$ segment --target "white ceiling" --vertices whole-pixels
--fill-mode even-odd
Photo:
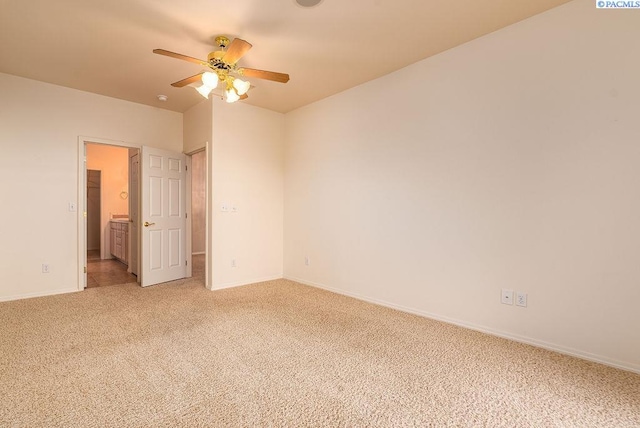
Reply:
[[[240,62],[241,66],[289,73],[292,79],[286,84],[250,79],[255,88],[250,91],[247,103],[281,112],[286,112],[394,71],[420,60],[569,1],[567,0],[324,0],[314,8],[302,8],[293,0],[85,0],[0,0],[0,72],[16,75],[144,104],[182,112],[201,101],[200,95],[191,88],[173,88],[169,84],[202,71],[198,65],[154,54],[152,49],[160,48],[203,59],[214,49],[213,38],[221,34],[243,38],[254,46]],[[165,94],[170,98],[164,104],[157,100],[157,94]]]

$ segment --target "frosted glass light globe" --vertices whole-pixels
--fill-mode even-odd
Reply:
[[[204,72],[202,76],[202,80],[203,84],[212,89],[216,88],[218,84],[219,79],[217,75],[217,74],[210,72]]]
[[[228,103],[232,103],[238,101],[240,97],[239,96],[234,89],[229,89],[225,91],[226,96],[226,100]]]
[[[214,89],[212,88],[211,88],[206,85],[201,85],[200,87],[196,88],[195,88],[203,97],[208,99],[210,92]]]
[[[251,85],[250,82],[244,81],[240,79],[235,79],[233,83],[233,86],[236,90],[238,95],[242,95],[246,93],[249,89]]]

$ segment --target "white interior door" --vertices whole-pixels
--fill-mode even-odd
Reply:
[[[186,186],[185,155],[164,150],[143,146],[141,152],[142,161],[141,176],[141,215],[139,219],[142,227],[141,282],[142,287],[186,277]]]

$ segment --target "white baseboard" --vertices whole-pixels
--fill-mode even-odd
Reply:
[[[76,287],[73,288],[69,288],[51,291],[45,292],[40,292],[17,295],[0,297],[0,302],[26,299],[39,297],[43,297],[69,293],[81,291]]]
[[[247,285],[263,282],[277,280],[283,278],[282,274],[274,276],[248,280],[244,280],[239,282],[233,282],[218,284],[214,284],[211,290],[214,291],[232,288]]]
[[[563,354],[602,364],[624,370],[634,372],[640,374],[640,365],[633,364],[621,361],[604,356],[594,354],[555,344],[529,337],[509,333],[484,326],[455,319],[420,310],[357,294],[344,291],[336,288],[290,276],[284,276],[284,278],[296,282],[354,298],[371,303],[382,306],[431,319],[444,322],[477,331],[499,337],[557,352]]]

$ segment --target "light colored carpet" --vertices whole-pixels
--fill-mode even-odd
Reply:
[[[302,426],[317,427],[640,427],[640,376],[626,372],[351,299],[284,280],[280,280],[215,292],[204,289],[199,279],[160,285],[144,289],[132,284],[91,289],[72,294],[0,303],[0,427],[261,427]]]

